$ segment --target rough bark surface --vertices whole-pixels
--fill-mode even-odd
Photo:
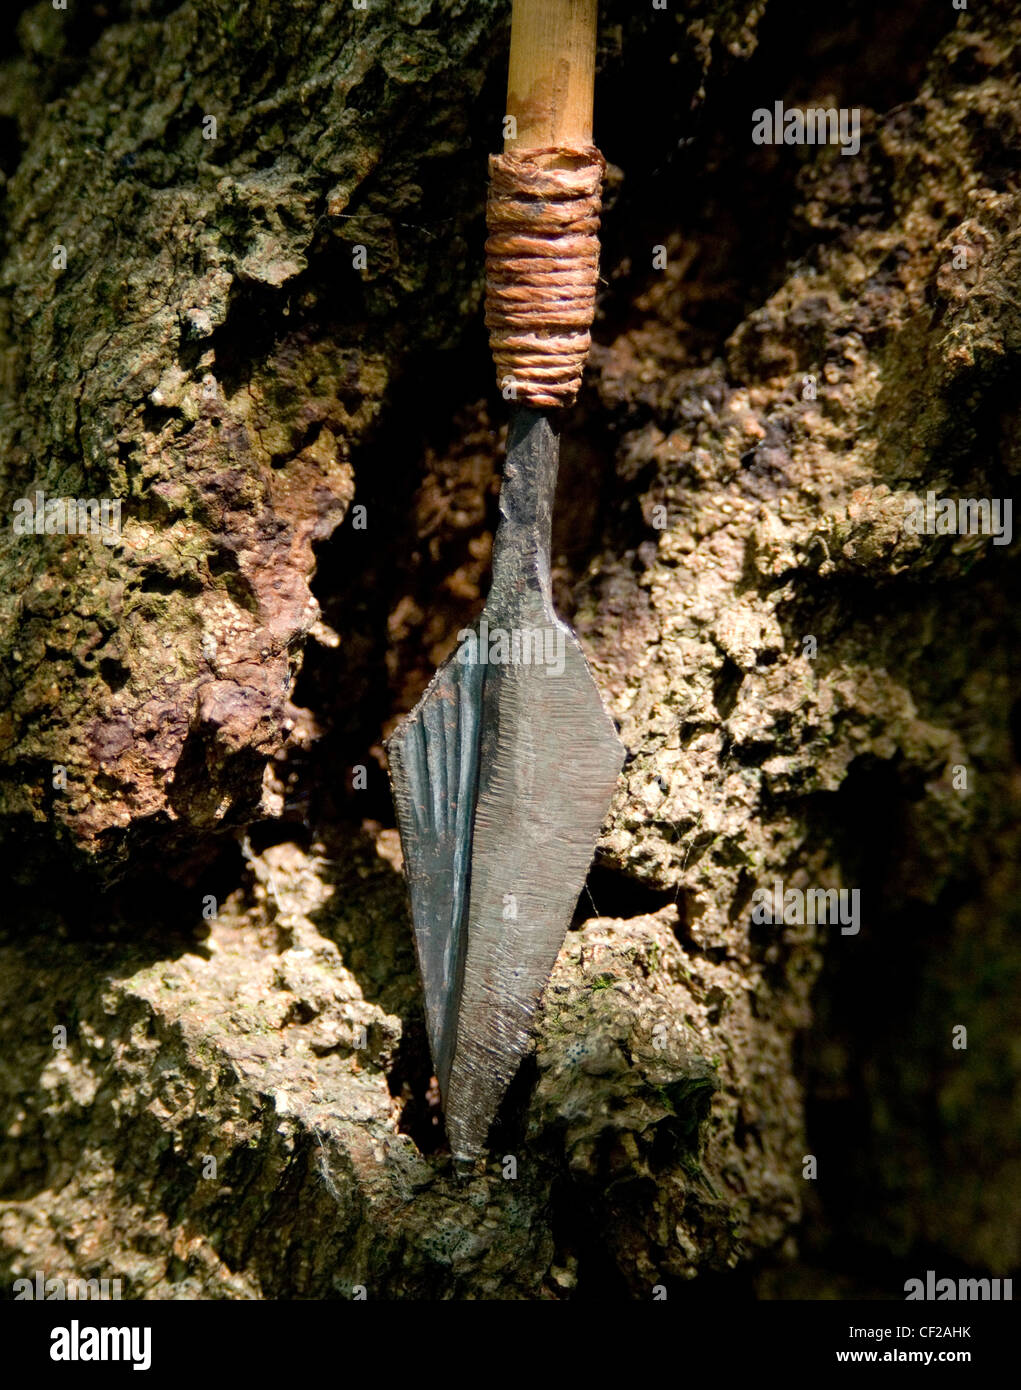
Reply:
[[[1015,551],[987,539],[909,535],[903,516],[919,495],[1009,497],[1021,459],[1016,379],[1021,348],[1017,5],[893,21],[878,8],[814,31],[796,5],[706,3],[681,17],[609,7],[600,44],[609,180],[601,310],[587,390],[567,434],[558,520],[558,602],[579,630],[630,754],[587,893],[546,995],[537,1046],[504,1107],[488,1169],[457,1183],[441,1142],[380,741],[479,606],[487,580],[500,442],[480,319],[485,153],[498,143],[507,16],[496,0],[411,0],[381,10],[260,0],[252,4],[119,5],[96,32],[43,4],[24,11],[0,87],[6,174],[0,331],[5,512],[32,492],[122,499],[121,538],[0,534],[0,829],[18,880],[0,966],[0,1261],[7,1272],[123,1277],[129,1297],[318,1297],[640,1297],[722,1274],[771,1294],[829,1289],[898,1297],[876,1265],[930,1251],[980,1273],[1006,1274],[1021,1261],[1018,1006]],[[821,94],[864,110],[861,154],[752,147],[752,108]],[[754,923],[751,895],[773,883],[861,890],[861,931]]]

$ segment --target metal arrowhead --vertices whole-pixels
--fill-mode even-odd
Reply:
[[[496,542],[492,591],[472,635],[438,672],[422,698],[388,743],[392,783],[408,881],[433,1061],[444,1098],[448,1133],[455,1158],[472,1159],[483,1149],[490,1123],[530,1041],[534,1013],[568,928],[625,755],[576,638],[553,611],[549,575],[549,531],[557,464],[557,437],[546,415],[521,409],[512,421]]]

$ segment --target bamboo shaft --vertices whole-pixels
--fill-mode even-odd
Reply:
[[[516,139],[505,139],[504,151],[518,153],[534,148],[564,145],[591,145],[596,38],[597,0],[513,0],[507,106],[507,114],[516,118]]]

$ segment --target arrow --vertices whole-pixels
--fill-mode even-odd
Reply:
[[[427,1028],[455,1161],[472,1162],[480,1154],[501,1099],[530,1043],[534,1015],[570,923],[625,755],[576,637],[553,611],[550,573],[550,531],[559,455],[559,417],[576,393],[589,340],[598,256],[598,188],[604,161],[590,143],[596,0],[514,0],[508,105],[517,133],[491,165],[486,313],[500,374],[508,373],[521,403],[512,409],[494,549],[492,587],[483,612],[387,745],[425,999]]]

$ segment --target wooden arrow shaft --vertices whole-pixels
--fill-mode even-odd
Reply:
[[[597,0],[513,0],[507,107],[516,124],[516,138],[504,140],[506,153],[559,145],[591,145],[592,139],[593,100],[596,42]]]

